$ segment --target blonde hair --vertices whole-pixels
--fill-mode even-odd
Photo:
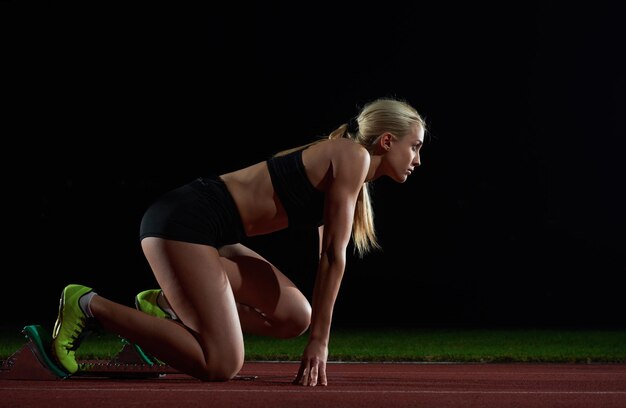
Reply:
[[[378,137],[383,133],[388,132],[400,138],[408,134],[415,125],[419,126],[426,132],[425,122],[419,113],[413,107],[403,100],[392,98],[379,98],[364,105],[356,117],[338,127],[326,138],[314,141],[305,145],[279,152],[276,156],[284,155],[294,151],[302,149],[327,139],[333,139],[348,138],[361,145],[371,152]],[[369,182],[365,182],[358,196],[353,220],[352,237],[355,252],[361,257],[375,249],[380,249],[374,226],[374,214],[369,190],[370,186]]]

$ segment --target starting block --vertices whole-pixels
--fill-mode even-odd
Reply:
[[[52,380],[65,379],[71,377],[113,377],[118,378],[125,377],[140,378],[161,377],[169,373],[178,373],[174,369],[164,364],[158,364],[144,352],[138,345],[130,343],[121,338],[123,346],[120,352],[110,361],[79,361],[79,370],[74,374],[67,373],[50,355],[52,339],[49,333],[40,325],[28,325],[22,331],[28,342],[11,356],[6,361],[0,368],[0,379],[37,380]]]
[[[0,367],[0,379],[27,380],[59,380],[71,378],[161,378],[169,374],[180,374],[180,372],[146,354],[139,345],[121,339],[123,346],[120,352],[110,361],[79,361],[79,370],[73,374],[66,372],[50,355],[52,339],[49,333],[41,325],[28,325],[22,331],[28,342],[5,361]],[[258,376],[236,376],[235,379],[242,380],[254,380]]]

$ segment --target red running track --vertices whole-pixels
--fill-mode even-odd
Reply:
[[[182,374],[169,374],[161,378],[143,379],[103,379],[71,377],[67,379],[46,381],[0,380],[0,407],[61,407],[65,408],[144,407],[244,407],[249,408],[306,407],[363,407],[367,408],[434,407],[440,408],[459,407],[501,408],[514,407],[565,407],[596,408],[626,407],[626,364],[464,364],[328,363],[328,387],[307,388],[290,384],[299,366],[295,363],[273,363],[247,362],[240,374],[258,376],[254,381],[236,380],[223,383],[203,383]]]

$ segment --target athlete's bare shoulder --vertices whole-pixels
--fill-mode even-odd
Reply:
[[[313,156],[318,156],[333,163],[337,163],[340,161],[353,161],[355,160],[360,162],[369,159],[369,153],[363,146],[349,139],[333,139],[323,141],[309,147],[304,153],[307,156],[309,152]]]
[[[370,163],[370,156],[368,151],[358,143],[348,139],[334,139],[320,142],[307,148],[303,153],[303,160],[312,183],[317,186],[321,183],[326,182],[330,179],[343,178],[353,178],[357,183],[363,181]]]

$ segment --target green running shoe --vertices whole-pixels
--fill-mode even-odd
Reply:
[[[75,357],[75,352],[82,340],[89,332],[88,328],[89,324],[94,319],[89,319],[82,310],[79,304],[80,298],[84,295],[89,293],[93,290],[88,287],[80,285],[70,284],[64,288],[60,299],[58,316],[54,326],[52,337],[52,354],[55,358],[68,373],[73,374],[78,370],[78,364]]]
[[[160,307],[157,300],[162,291],[161,289],[152,289],[141,292],[135,296],[135,303],[136,309],[157,317],[162,318],[169,319],[173,319],[172,316]]]

